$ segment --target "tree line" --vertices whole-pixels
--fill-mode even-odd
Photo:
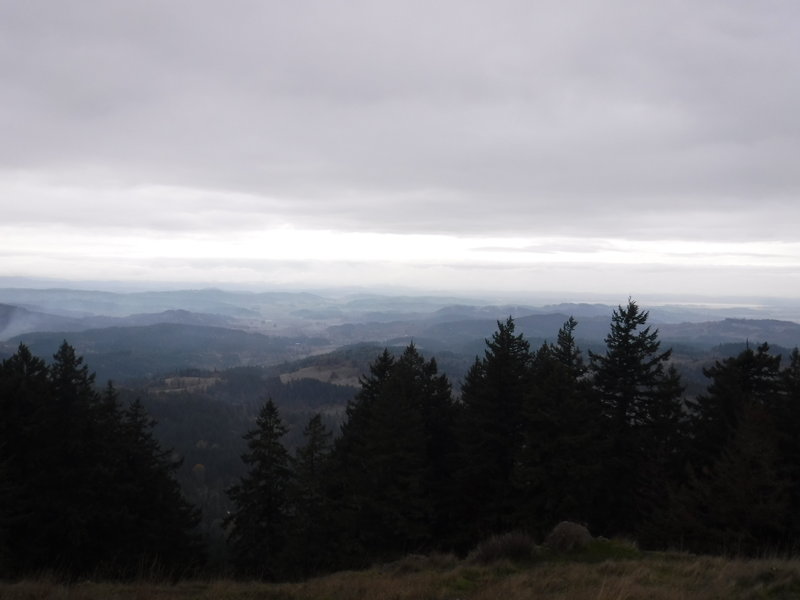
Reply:
[[[0,576],[17,576],[48,571],[69,577],[88,576],[121,577],[157,574],[179,575],[195,569],[203,560],[202,540],[194,532],[200,513],[184,500],[172,473],[178,466],[152,436],[153,423],[138,400],[123,407],[112,384],[100,393],[83,359],[65,341],[49,366],[22,344],[16,354],[0,363],[0,550]]]
[[[291,457],[280,441],[286,431],[274,402],[267,400],[248,439],[248,474],[229,492],[236,508],[227,521],[235,566],[248,575],[281,578],[362,565],[412,552],[453,551],[462,554],[491,534],[520,530],[540,538],[559,521],[567,519],[585,523],[596,535],[630,535],[646,548],[749,554],[770,551],[793,551],[800,529],[800,356],[795,349],[784,369],[765,343],[707,367],[708,391],[694,399],[685,399],[680,376],[647,320],[648,314],[631,301],[614,311],[604,353],[582,354],[575,341],[576,320],[569,318],[553,341],[534,350],[515,330],[513,318],[501,323],[466,375],[459,399],[454,398],[449,380],[411,344],[397,357],[386,350],[373,361],[358,393],[348,405],[341,432],[335,439],[316,416],[306,425],[304,445]]]
[[[687,400],[680,377],[645,312],[631,301],[613,312],[604,352],[584,355],[574,340],[578,323],[570,317],[553,340],[533,350],[510,319],[501,322],[469,370],[457,397],[445,375],[412,344],[396,357],[386,349],[376,357],[349,404],[338,436],[325,427],[321,414],[308,420],[300,447],[291,454],[284,443],[287,429],[273,400],[265,400],[252,430],[246,434],[245,475],[227,492],[234,506],[225,523],[233,568],[241,575],[281,579],[365,565],[409,553],[443,551],[464,554],[489,535],[518,530],[540,538],[562,519],[586,523],[594,534],[633,536],[643,547],[752,554],[769,550],[792,552],[800,530],[800,357],[796,349],[783,367],[765,343],[707,367],[707,392]],[[174,478],[176,462],[152,437],[152,423],[138,401],[122,406],[112,385],[99,392],[85,363],[65,341],[49,366],[23,346],[0,366],[0,575],[15,575],[52,569],[73,575],[134,576],[151,563],[172,574],[190,573],[202,563],[201,541],[195,530],[199,512],[185,501]]]

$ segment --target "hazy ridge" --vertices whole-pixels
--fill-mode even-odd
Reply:
[[[519,330],[535,345],[551,339],[569,315],[578,319],[577,340],[588,349],[602,346],[614,305],[597,303],[519,304],[493,304],[474,299],[440,296],[393,296],[373,294],[320,294],[304,292],[239,292],[214,289],[131,293],[64,289],[0,288],[0,356],[9,356],[20,343],[26,343],[39,355],[50,356],[65,338],[96,368],[99,380],[112,379],[119,382],[190,368],[221,369],[243,366],[273,366],[326,354],[339,348],[365,343],[381,347],[402,347],[412,341],[426,353],[437,355],[450,376],[457,380],[497,326],[496,321],[513,315]],[[710,352],[715,346],[765,342],[790,349],[800,344],[800,325],[793,321],[773,318],[787,307],[674,305],[659,305],[650,309],[652,325],[658,328],[662,341],[694,356]],[[287,366],[285,374],[302,368]]]

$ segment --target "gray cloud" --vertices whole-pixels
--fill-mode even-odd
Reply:
[[[191,229],[215,223],[220,227],[262,227],[277,223],[368,231],[430,232],[710,239],[798,239],[800,130],[799,7],[791,1],[625,2],[326,2],[88,1],[61,3],[13,0],[0,4],[0,131],[0,182],[35,181],[38,200],[5,213],[28,223],[44,216],[61,222],[76,214],[101,226]],[[160,190],[160,198],[133,207],[143,188]]]

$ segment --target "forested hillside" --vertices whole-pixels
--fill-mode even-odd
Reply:
[[[0,458],[3,473],[0,556],[5,574],[17,575],[43,568],[65,569],[77,574],[102,567],[108,573],[126,573],[151,556],[166,557],[170,569],[189,570],[198,564],[196,536],[204,538],[209,568],[233,568],[242,575],[282,579],[359,566],[412,553],[440,551],[464,554],[493,534],[522,530],[537,540],[562,519],[586,523],[594,534],[635,538],[644,549],[678,548],[699,552],[750,554],[793,550],[800,524],[795,514],[800,503],[800,353],[773,354],[768,345],[746,346],[705,366],[703,392],[689,395],[670,349],[664,347],[646,312],[632,301],[614,311],[603,346],[584,352],[577,344],[580,322],[568,317],[549,341],[532,346],[511,318],[501,321],[457,386],[412,342],[399,352],[375,350],[358,389],[320,380],[283,378],[265,368],[182,372],[146,389],[98,392],[83,360],[65,343],[49,366],[22,345],[0,368],[4,420]],[[358,365],[368,346],[339,355],[335,364]],[[155,444],[144,407],[161,422],[154,431],[166,445]],[[140,475],[157,479],[167,494],[137,480]],[[179,459],[183,497],[177,495],[176,471]],[[184,497],[205,513],[202,522]],[[167,527],[153,513],[172,516]]]
[[[604,352],[590,352],[585,359],[575,342],[576,320],[566,321],[553,342],[532,349],[510,319],[502,322],[465,378],[459,402],[454,400],[447,378],[411,344],[398,357],[383,351],[375,360],[349,408],[337,439],[312,418],[295,463],[280,442],[287,431],[276,406],[268,401],[249,437],[248,470],[233,498],[237,507],[231,519],[234,562],[246,573],[276,577],[347,567],[415,552],[435,550],[465,552],[491,534],[521,529],[539,539],[559,520],[585,522],[596,534],[632,536],[645,548],[680,548],[703,552],[755,553],[792,550],[797,530],[792,512],[799,502],[798,445],[793,441],[800,421],[800,356],[794,351],[784,368],[765,344],[717,362],[706,370],[708,391],[692,400],[687,399],[669,349],[661,348],[657,331],[647,325],[648,314],[632,302],[614,312]],[[313,556],[298,551],[297,546],[314,549]],[[269,489],[267,502],[258,489]]]

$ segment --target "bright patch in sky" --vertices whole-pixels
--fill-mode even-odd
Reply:
[[[43,227],[0,227],[0,254],[8,265],[17,265],[6,273],[21,276],[34,274],[46,277],[199,283],[281,284],[308,287],[311,281],[326,285],[362,286],[364,276],[377,285],[475,292],[489,292],[494,284],[501,290],[521,291],[532,283],[537,291],[582,290],[608,293],[626,285],[654,293],[653,279],[662,278],[662,283],[691,288],[692,294],[735,293],[742,288],[719,286],[718,279],[732,269],[761,279],[783,277],[785,285],[795,281],[800,269],[800,243],[772,242],[731,243],[727,242],[660,241],[654,242],[606,239],[492,237],[409,234],[388,234],[296,229],[288,227],[262,231],[174,232],[131,231],[113,234],[95,232],[88,237],[82,229],[52,225]],[[759,295],[756,286],[747,295]]]

